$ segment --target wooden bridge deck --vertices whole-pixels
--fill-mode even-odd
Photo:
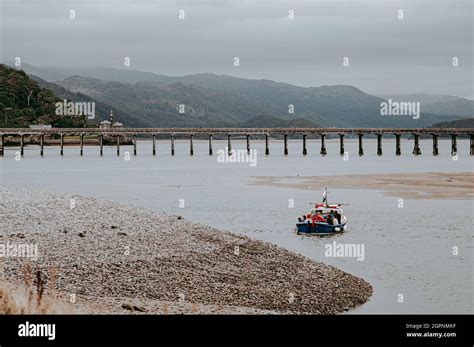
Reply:
[[[137,155],[137,135],[147,135],[152,137],[152,154],[156,156],[156,139],[157,135],[169,134],[171,142],[171,154],[174,155],[174,140],[176,135],[182,135],[189,136],[190,142],[190,155],[194,155],[193,139],[194,135],[207,135],[209,139],[209,155],[213,155],[212,140],[212,135],[227,135],[227,147],[230,155],[232,154],[231,139],[232,135],[245,135],[247,140],[247,152],[250,153],[250,135],[265,135],[265,155],[269,155],[269,137],[273,135],[283,135],[284,145],[284,154],[288,155],[288,135],[302,135],[302,154],[307,155],[306,137],[311,134],[318,134],[321,139],[320,155],[326,155],[325,136],[331,134],[338,135],[340,139],[340,148],[339,152],[342,156],[346,153],[344,147],[344,135],[349,134],[357,135],[359,142],[358,154],[363,156],[363,135],[368,134],[377,135],[377,154],[382,156],[382,139],[384,134],[391,134],[396,136],[396,155],[401,155],[401,137],[404,133],[413,135],[414,143],[413,155],[421,155],[419,141],[421,135],[431,135],[433,139],[433,155],[438,155],[438,136],[447,135],[451,136],[451,155],[457,155],[457,135],[469,135],[470,141],[470,155],[474,155],[474,128],[104,128],[65,128],[33,129],[25,128],[21,129],[7,128],[0,128],[0,156],[4,156],[4,138],[12,136],[19,138],[20,142],[20,155],[24,155],[24,136],[35,135],[39,138],[40,154],[44,154],[45,136],[60,136],[60,154],[63,155],[64,136],[79,135],[80,154],[83,155],[84,137],[88,135],[97,135],[100,148],[100,155],[103,155],[104,137],[115,137],[118,156],[120,152],[120,138],[133,137],[133,154]]]
[[[458,135],[469,134],[474,134],[474,128],[113,128],[109,129],[91,128],[61,128],[41,129],[19,128],[0,128],[0,135],[27,135],[42,134],[46,135],[51,134],[77,135],[83,134],[126,135],[139,135],[146,134],[150,135],[167,134],[173,135],[182,134],[210,134],[217,135],[222,134],[229,135],[282,135],[286,134],[290,135],[295,134],[394,134],[430,134],[449,135],[454,134]]]

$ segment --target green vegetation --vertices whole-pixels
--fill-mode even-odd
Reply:
[[[86,121],[84,117],[59,116],[55,114],[55,103],[62,100],[56,97],[51,90],[39,87],[37,83],[28,76],[24,71],[11,68],[0,63],[0,127],[27,127],[32,124],[50,124],[54,127],[84,127]]]
[[[296,118],[292,120],[283,119],[276,117],[268,115],[262,115],[253,118],[242,124],[242,127],[253,128],[266,128],[264,127],[273,128],[316,128],[321,127],[319,124],[304,118]]]

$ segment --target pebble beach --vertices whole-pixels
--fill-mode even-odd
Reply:
[[[89,197],[0,187],[0,244],[16,243],[37,245],[38,256],[35,260],[24,257],[0,257],[1,278],[13,284],[24,285],[25,268],[40,271],[45,279],[47,295],[55,296],[64,300],[74,296],[69,304],[74,312],[93,313],[207,314],[335,314],[351,310],[365,303],[372,294],[372,286],[362,279],[325,264],[317,262],[269,243],[188,221],[180,216],[158,213],[141,208]]]

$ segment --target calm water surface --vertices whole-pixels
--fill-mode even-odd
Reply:
[[[116,156],[115,147],[104,147],[104,156],[100,157],[98,147],[84,147],[84,157],[79,157],[79,147],[65,147],[65,156],[59,157],[59,147],[45,147],[45,156],[40,158],[38,146],[27,147],[22,161],[14,161],[14,155],[18,148],[8,148],[4,158],[0,159],[0,173],[1,185],[9,187],[23,187],[105,198],[180,215],[192,221],[230,230],[273,243],[316,260],[328,263],[367,280],[374,288],[374,294],[368,303],[352,312],[365,313],[473,313],[473,232],[474,200],[404,200],[404,208],[397,208],[398,197],[387,197],[375,190],[336,189],[329,187],[329,201],[349,203],[345,210],[349,220],[349,230],[341,235],[325,238],[298,236],[293,232],[297,216],[307,211],[310,202],[321,199],[320,189],[299,190],[252,185],[253,176],[292,176],[379,173],[434,172],[473,172],[474,161],[469,155],[469,141],[458,140],[459,160],[453,161],[450,155],[450,141],[440,139],[440,156],[432,157],[430,140],[421,140],[422,156],[412,157],[413,141],[402,139],[402,156],[396,158],[394,140],[384,139],[384,156],[376,156],[376,140],[364,139],[365,156],[357,156],[357,140],[346,140],[346,149],[349,153],[349,160],[345,162],[339,154],[338,140],[327,140],[328,156],[319,156],[320,144],[318,140],[308,140],[308,155],[303,158],[301,141],[289,140],[289,156],[284,157],[282,141],[271,140],[270,156],[264,156],[264,141],[254,141],[250,144],[257,152],[257,165],[253,168],[247,163],[217,163],[217,151],[224,148],[226,141],[213,141],[215,156],[209,157],[207,141],[194,141],[194,157],[189,156],[189,142],[184,140],[175,141],[176,156],[171,157],[169,141],[157,141],[157,157],[151,156],[151,141],[138,141],[138,155],[128,161],[124,160],[124,152],[132,152],[131,146],[122,146],[120,158]],[[341,243],[363,243],[365,248],[365,259],[359,262],[354,258],[325,258],[325,245],[334,241]],[[245,149],[245,141],[233,140],[233,149]],[[459,256],[452,255],[453,246],[459,247]],[[404,303],[397,303],[398,294],[404,294]],[[179,199],[184,199],[185,207],[179,208]],[[289,208],[289,199],[294,199],[294,208]]]

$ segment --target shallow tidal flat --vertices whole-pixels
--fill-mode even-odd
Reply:
[[[373,189],[383,191],[385,195],[405,198],[418,199],[470,199],[474,198],[474,174],[471,172],[464,172],[460,173],[415,173],[369,174],[337,175],[331,176],[260,176],[254,177],[252,184],[286,188],[303,189],[309,189],[329,187],[355,189]]]
[[[92,198],[17,189],[1,188],[0,242],[38,244],[38,261],[12,257],[0,259],[4,277],[10,282],[22,285],[25,268],[38,268],[47,279],[47,293],[55,293],[62,298],[69,298],[72,293],[78,298],[71,305],[80,312],[107,313],[126,313],[134,311],[153,313],[298,313],[333,314],[349,310],[365,303],[372,294],[372,287],[364,280],[327,265],[314,261],[271,244],[187,221],[178,216],[159,214],[140,208]],[[71,207],[71,198],[75,198],[75,206]]]

